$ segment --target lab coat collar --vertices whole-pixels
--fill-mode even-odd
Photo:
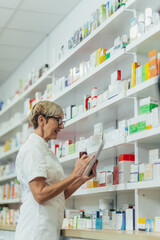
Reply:
[[[34,133],[31,133],[30,136],[30,138],[37,142],[37,143],[42,144],[43,144],[43,145],[46,149],[47,151],[49,149],[49,145],[48,144],[43,138],[38,135]]]

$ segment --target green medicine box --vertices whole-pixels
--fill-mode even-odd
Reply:
[[[106,17],[106,6],[107,5],[103,4],[100,6],[100,10],[102,21],[105,21]]]
[[[147,105],[140,106],[140,114],[143,114],[150,113],[152,110],[153,109],[159,106],[157,105],[159,104],[155,104],[151,103],[149,104],[145,104]]]
[[[75,153],[75,144],[70,144],[69,146],[69,150],[68,154],[71,155]]]
[[[144,173],[139,173],[139,181],[144,181]]]
[[[134,125],[130,125],[129,128],[129,133],[132,134],[137,132],[137,124],[132,124]]]
[[[141,121],[143,122],[138,122],[137,127],[137,132],[139,132],[145,130],[146,130],[146,121]]]
[[[145,66],[142,66],[142,82],[145,82]]]
[[[106,60],[110,58],[110,52],[108,53],[106,53]]]

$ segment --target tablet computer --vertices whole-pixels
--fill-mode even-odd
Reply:
[[[89,176],[91,175],[91,171],[94,164],[99,157],[102,150],[103,150],[104,143],[103,139],[98,149],[97,153],[96,153],[94,158],[92,159],[88,166],[88,171],[87,169],[86,175]]]

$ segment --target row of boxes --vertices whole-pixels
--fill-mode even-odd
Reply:
[[[69,51],[70,50],[77,46],[77,45],[85,39],[94,31],[107,19],[111,16],[121,7],[128,1],[126,0],[121,0],[123,1],[117,0],[109,0],[104,3],[98,8],[94,11],[91,14],[90,20],[85,22],[82,26],[75,30],[74,32],[69,39],[67,38],[66,38],[61,46],[58,54],[58,58],[60,59],[66,55]]]
[[[6,225],[10,226],[11,225],[16,226],[18,222],[19,216],[20,212],[19,214],[19,209],[10,209],[6,207],[4,207],[0,209],[0,224],[2,225]]]
[[[7,152],[15,149],[21,146],[27,139],[30,134],[31,133],[33,132],[33,128],[30,123],[27,123],[23,124],[22,128],[22,132],[18,132],[16,133],[14,138],[8,139],[5,143],[5,144],[0,146],[0,155],[2,155]]]
[[[139,63],[135,62],[132,65],[132,71],[131,82],[131,86],[132,88],[139,84],[148,80],[151,78],[156,77],[154,76],[160,75],[160,52],[158,52],[157,54],[155,49],[148,53],[149,62],[142,66]]]
[[[3,184],[5,185],[0,185],[0,199],[3,200],[17,199],[21,197],[20,189],[20,185],[18,181],[19,180],[13,180],[15,181],[11,181],[10,183]]]

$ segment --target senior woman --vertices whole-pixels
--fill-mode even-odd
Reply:
[[[92,174],[89,178],[85,174],[89,162],[93,159],[94,155],[90,156],[84,155],[76,162],[73,172],[68,177],[64,178],[64,173],[61,165],[53,152],[48,148],[48,141],[52,139],[57,139],[58,134],[64,127],[64,116],[62,108],[55,103],[48,101],[39,101],[32,109],[29,117],[34,127],[34,133],[30,134],[29,138],[21,147],[16,160],[16,165],[17,177],[21,185],[22,197],[22,204],[20,210],[20,216],[16,231],[16,235],[15,240],[59,240],[60,232],[64,215],[65,199],[69,198],[83,183],[96,176],[97,161],[92,168]]]

